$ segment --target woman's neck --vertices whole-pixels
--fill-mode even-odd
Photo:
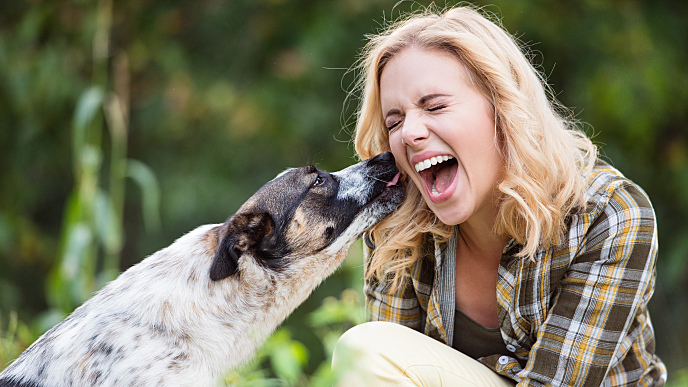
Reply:
[[[458,226],[458,232],[457,249],[461,250],[464,256],[468,258],[473,257],[482,261],[487,265],[499,263],[503,251],[509,240],[507,237],[502,237],[494,234],[493,229],[493,222],[484,222],[480,223],[476,222],[471,223],[466,222]]]

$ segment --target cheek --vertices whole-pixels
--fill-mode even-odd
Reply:
[[[417,173],[415,173],[415,168],[410,164],[409,159],[406,153],[406,148],[401,141],[402,137],[399,131],[390,133],[389,139],[390,149],[395,158],[397,165],[402,171],[402,173],[409,177],[412,182],[423,195],[425,195],[425,190],[423,182],[419,178]]]
[[[405,148],[402,143],[402,137],[399,130],[395,130],[390,133],[388,138],[390,149],[399,165],[402,161],[406,159]]]
[[[397,165],[402,168],[407,175],[410,174],[411,170],[405,148],[401,141],[402,137],[399,130],[390,133],[389,137],[389,141],[390,149],[395,158]]]

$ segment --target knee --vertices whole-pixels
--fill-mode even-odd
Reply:
[[[333,358],[333,364],[340,363],[350,363],[354,358],[356,363],[370,361],[386,353],[395,353],[395,351],[403,349],[403,336],[406,331],[413,331],[409,328],[394,323],[377,321],[375,322],[369,322],[358,325],[345,332],[339,339],[334,349]]]
[[[332,370],[338,382],[334,385],[341,386],[378,386],[387,384],[380,384],[380,379],[375,376],[390,367],[385,353],[389,351],[396,351],[388,344],[395,341],[400,342],[399,338],[392,340],[393,333],[399,325],[386,322],[368,322],[356,326],[348,330],[340,337],[335,346],[332,357]]]

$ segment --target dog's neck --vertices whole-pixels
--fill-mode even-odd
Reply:
[[[220,281],[212,281],[208,274],[214,251],[207,244],[207,232],[212,232],[212,226],[202,226],[179,239],[171,246],[156,253],[123,274],[121,278],[131,277],[126,281],[114,281],[98,295],[105,298],[108,293],[120,292],[118,300],[131,300],[142,297],[146,301],[110,306],[133,314],[142,323],[156,328],[155,332],[177,342],[198,354],[199,366],[218,376],[230,368],[240,365],[231,363],[230,359],[247,359],[287,316],[307,298],[312,291],[341,264],[346,255],[346,248],[333,256],[318,255],[304,259],[296,259],[282,271],[265,270],[249,257],[244,257],[236,274]],[[147,282],[144,286],[134,286],[129,289],[149,289],[142,293],[126,295],[121,293],[131,292],[123,286],[135,280]],[[180,287],[188,288],[185,292],[173,291]]]

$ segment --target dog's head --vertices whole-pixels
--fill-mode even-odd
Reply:
[[[402,185],[398,183],[398,172],[392,154],[387,152],[334,173],[328,173],[311,166],[287,170],[266,184],[251,197],[222,227],[216,252],[210,270],[210,278],[214,281],[221,280],[238,272],[240,259],[244,256],[267,268],[278,271],[284,268],[291,260],[323,253],[330,255],[338,254],[347,249],[360,235],[397,208],[403,199],[404,193]]]

